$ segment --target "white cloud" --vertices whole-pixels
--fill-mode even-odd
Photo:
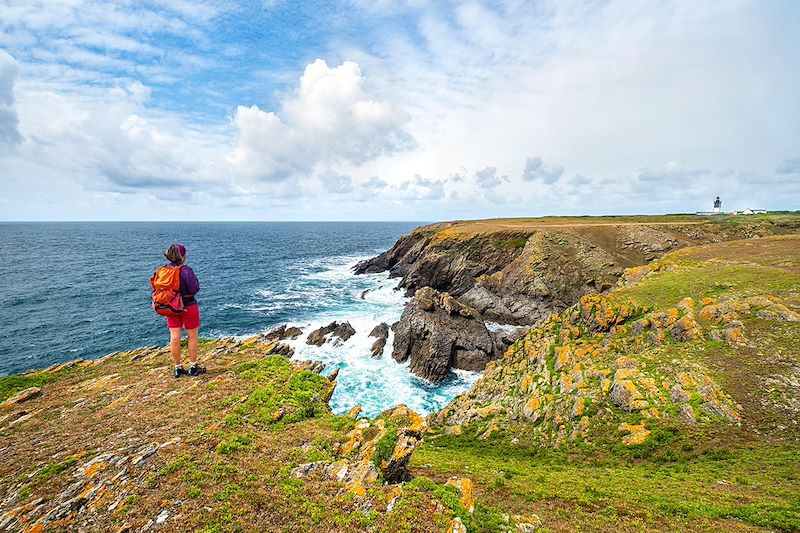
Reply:
[[[286,50],[273,50],[265,36],[219,32],[244,11],[241,4],[172,0],[162,3],[5,0],[0,25],[0,45],[13,53],[20,71],[9,93],[17,100],[0,106],[0,132],[14,131],[15,155],[3,155],[2,167],[12,180],[39,180],[41,190],[61,190],[54,184],[67,179],[103,194],[125,193],[113,200],[121,205],[135,197],[186,200],[241,217],[239,206],[254,206],[256,218],[267,203],[304,211],[305,219],[323,213],[339,219],[348,217],[345,194],[328,200],[325,192],[349,190],[364,217],[430,218],[543,214],[573,210],[581,213],[690,211],[707,208],[708,196],[723,195],[728,206],[753,201],[767,208],[792,207],[800,201],[796,147],[800,145],[800,78],[794,75],[800,40],[793,25],[800,8],[789,1],[776,7],[749,1],[714,3],[674,0],[644,5],[617,2],[425,1],[352,0],[343,7],[335,3],[315,20],[314,42],[285,40]],[[247,9],[248,24],[270,24],[288,5],[269,1],[273,9]],[[0,66],[0,87],[10,79]],[[343,33],[343,21],[359,30]],[[302,60],[325,57],[304,67]]]
[[[445,191],[445,180],[439,180],[427,179],[417,174],[411,179],[402,181],[397,188],[401,193],[402,198],[408,200],[440,200],[444,197]]]
[[[224,156],[231,143],[231,133],[189,123],[177,115],[151,111],[145,105],[150,89],[137,81],[124,86],[107,89],[98,88],[87,94],[41,90],[23,90],[17,104],[20,116],[20,127],[27,141],[19,147],[17,156],[41,168],[32,175],[38,179],[61,175],[74,175],[88,188],[94,190],[132,192],[139,190],[171,189],[177,198],[180,189],[223,186],[225,177]]]
[[[496,167],[487,167],[475,172],[476,180],[479,186],[484,189],[490,189],[510,180],[507,175],[498,175]]]
[[[348,175],[340,174],[331,169],[327,169],[318,175],[318,179],[322,182],[324,191],[331,193],[349,193],[353,191],[353,179]]]
[[[711,173],[707,170],[703,169],[693,169],[687,168],[679,161],[671,161],[659,168],[653,168],[647,167],[640,169],[637,175],[637,179],[644,182],[656,182],[668,186],[674,186],[689,180],[691,180]]]
[[[14,88],[19,69],[18,65],[12,56],[3,50],[0,50],[0,152],[10,150],[23,141],[18,128],[18,118],[15,103]]]
[[[241,174],[262,179],[279,181],[291,175],[309,173],[317,164],[344,162],[359,164],[379,156],[409,149],[414,146],[413,140],[404,128],[409,116],[390,105],[370,98],[363,88],[364,79],[358,64],[348,61],[331,69],[323,59],[318,59],[306,67],[296,91],[291,97],[283,102],[281,116],[273,112],[262,111],[258,106],[238,106],[234,119],[238,132],[237,146],[231,157],[232,162]]]
[[[564,174],[564,167],[560,165],[549,164],[545,163],[541,157],[537,156],[535,157],[527,157],[521,178],[526,181],[532,181],[539,180],[546,184],[553,184]]]

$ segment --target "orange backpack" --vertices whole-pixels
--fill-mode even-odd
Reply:
[[[152,295],[152,307],[157,314],[165,316],[176,316],[184,312],[184,305],[182,297],[180,293],[180,270],[183,265],[176,266],[166,266],[158,268],[150,279],[150,283],[153,290]]]

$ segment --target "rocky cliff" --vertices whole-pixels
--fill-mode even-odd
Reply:
[[[389,271],[393,277],[402,277],[400,284],[410,294],[425,286],[448,293],[479,312],[487,320],[511,324],[534,324],[555,310],[562,310],[576,302],[583,295],[606,291],[615,285],[625,268],[643,264],[681,247],[745,238],[799,232],[800,216],[765,215],[750,217],[708,217],[686,216],[651,217],[588,217],[521,219],[503,219],[442,223],[424,226],[403,237],[389,251],[355,266],[355,273]]]
[[[287,328],[251,339],[202,341],[199,354],[208,374],[172,379],[168,348],[156,346],[111,355],[95,361],[75,361],[18,376],[0,376],[0,531],[372,531],[453,532],[610,531],[800,531],[800,513],[800,236],[776,236],[686,247],[601,280],[602,294],[577,294],[575,302],[564,301],[502,353],[476,309],[437,289],[419,289],[407,312],[407,337],[394,350],[413,359],[444,337],[449,361],[482,361],[487,369],[473,389],[425,419],[400,405],[369,421],[354,407],[345,415],[332,415],[327,403],[336,386],[336,373],[325,376],[322,362],[289,360],[291,349],[279,340],[301,334]],[[458,280],[484,258],[510,254],[506,269],[548,242],[548,259],[592,255],[582,228],[535,230],[521,243],[497,235],[454,238],[453,243],[480,242],[498,254],[468,250],[447,279]],[[740,232],[774,232],[795,231],[793,220],[776,217],[716,223],[719,239]],[[420,241],[414,234],[400,241],[424,263],[441,252],[431,240],[447,229],[440,225]],[[560,270],[543,263],[544,279],[583,280],[563,263]],[[443,284],[464,295],[477,286]],[[474,330],[465,341],[449,334],[458,330]],[[607,251],[610,245],[595,234],[594,247]],[[634,231],[617,220],[613,232]],[[563,233],[563,250],[550,240]],[[379,341],[388,328],[374,331]],[[660,255],[650,243],[646,253]]]
[[[777,432],[775,427],[759,427],[757,413],[760,409],[738,385],[745,380],[760,388],[774,387],[781,399],[771,407],[784,413],[782,427],[797,439],[800,394],[790,383],[800,361],[800,346],[787,346],[781,350],[780,367],[789,372],[790,380],[777,387],[774,377],[776,361],[768,363],[769,351],[775,356],[769,332],[784,325],[792,332],[787,341],[800,332],[799,284],[800,237],[792,236],[725,243],[668,254],[656,263],[626,270],[618,288],[604,295],[587,295],[562,312],[551,315],[512,346],[501,360],[489,364],[483,377],[469,393],[458,398],[434,417],[439,425],[462,425],[481,421],[489,434],[505,423],[524,424],[541,445],[560,446],[572,440],[591,441],[594,435],[617,435],[622,444],[643,443],[649,434],[647,427],[668,421],[679,426],[708,422],[748,424],[753,431]],[[760,355],[757,369],[747,364],[754,350]],[[729,363],[738,359],[742,367]],[[715,356],[701,356],[710,350]]]
[[[452,368],[475,371],[483,370],[488,362],[499,358],[514,338],[501,331],[489,331],[476,310],[459,302],[447,293],[441,293],[429,287],[424,287],[416,292],[414,298],[408,303],[400,320],[393,327],[395,335],[392,357],[400,363],[410,359],[409,370],[420,377],[433,381],[442,381]]]
[[[800,236],[783,236],[741,240],[688,248],[669,253],[657,261],[625,270],[618,285],[607,293],[582,296],[576,304],[550,315],[509,348],[501,359],[490,362],[476,386],[430,418],[431,432],[418,456],[417,471],[444,476],[463,470],[497,490],[483,492],[487,503],[505,501],[537,513],[551,530],[667,530],[670,526],[687,531],[796,531],[800,526],[800,510],[794,505],[800,453]]]

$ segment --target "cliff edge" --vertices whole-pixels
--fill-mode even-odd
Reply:
[[[611,217],[554,217],[523,219],[499,219],[440,223],[423,226],[398,240],[392,248],[376,257],[359,263],[354,270],[356,274],[389,271],[392,277],[402,277],[400,285],[409,295],[426,286],[448,294],[478,311],[485,320],[509,324],[533,325],[555,311],[560,311],[575,303],[583,295],[607,291],[615,285],[625,269],[652,261],[669,252],[680,248],[730,240],[800,232],[800,216],[793,214],[770,215],[701,217],[692,215]]]

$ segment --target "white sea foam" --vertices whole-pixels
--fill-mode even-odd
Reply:
[[[303,334],[298,339],[285,341],[295,349],[295,359],[316,359],[326,363],[325,375],[339,368],[337,388],[331,400],[331,407],[335,413],[343,413],[356,404],[361,405],[365,416],[374,416],[396,404],[404,404],[423,415],[440,409],[455,396],[468,390],[481,375],[477,372],[455,371],[441,384],[434,384],[411,375],[406,364],[396,363],[391,356],[394,335],[391,330],[382,358],[371,358],[371,347],[376,339],[367,335],[380,322],[390,325],[400,319],[406,300],[402,291],[395,290],[400,280],[389,279],[385,273],[354,276],[351,269],[361,257],[337,257],[312,261],[306,267],[307,273],[301,275],[287,292],[289,299],[329,298],[331,301],[316,301],[316,309],[288,321],[289,325],[303,327]],[[305,343],[308,333],[333,321],[348,321],[357,332],[344,343],[328,342],[319,348]]]

